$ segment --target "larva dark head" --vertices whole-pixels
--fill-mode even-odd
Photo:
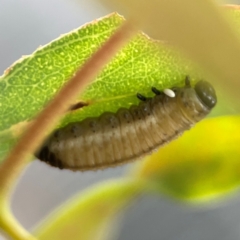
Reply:
[[[195,86],[194,88],[196,92],[197,95],[200,99],[207,107],[211,109],[212,108],[216,105],[217,101],[217,99],[215,91],[212,85],[209,83],[205,81],[199,81]]]

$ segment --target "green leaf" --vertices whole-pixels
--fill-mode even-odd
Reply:
[[[197,124],[194,128],[187,132],[180,138],[174,141],[146,159],[134,174],[138,177],[152,181],[160,192],[164,192],[180,199],[185,199],[193,201],[200,201],[207,200],[218,197],[239,188],[240,182],[240,176],[239,172],[240,166],[240,149],[239,145],[240,139],[239,129],[240,123],[240,116],[227,116],[210,119],[205,120]]]
[[[5,142],[0,147],[1,158],[10,149],[19,132],[25,130],[22,126],[32,120],[36,114],[42,109],[64,83],[88,58],[117,28],[124,21],[122,17],[117,14],[112,14],[108,16],[88,24],[68,34],[64,35],[45,46],[40,48],[31,55],[22,58],[5,71],[4,75],[0,77],[0,130],[1,142]],[[146,35],[139,33],[116,57],[76,101],[88,102],[89,106],[68,113],[59,126],[63,126],[70,122],[79,121],[87,117],[97,116],[106,111],[114,112],[120,107],[127,107],[133,104],[137,104],[139,100],[135,97],[137,92],[150,96],[151,94],[150,87],[154,86],[160,89],[183,83],[186,74],[194,75],[190,66],[178,56],[175,54],[164,45],[150,39]]]
[[[10,151],[12,146],[16,143],[15,136],[12,135],[10,131],[6,131],[8,132],[4,132],[0,134],[0,160],[5,156],[6,152]]]
[[[54,240],[52,239],[63,240],[68,239],[75,240],[79,239],[84,240],[98,240],[105,239],[111,234],[114,221],[118,219],[119,215],[136,196],[142,189],[141,181],[134,181],[130,179],[122,180],[116,180],[111,182],[107,182],[84,192],[77,196],[75,196],[73,200],[63,206],[46,220],[43,223],[35,232],[36,237],[41,240]]]
[[[4,75],[0,77],[0,161],[12,147],[16,140],[36,114],[40,111],[61,87],[73,74],[101,45],[124,21],[122,17],[115,13],[85,25],[80,28],[62,36],[45,46],[40,48],[31,55],[24,57],[15,63],[5,71]],[[150,89],[152,85],[160,89],[168,88],[177,85],[182,85],[186,74],[189,75],[195,80],[200,79],[203,75],[200,71],[196,71],[193,66],[170,49],[163,43],[152,40],[140,32],[115,58],[103,71],[96,79],[78,98],[74,104],[80,101],[89,105],[74,111],[69,111],[58,127],[68,124],[69,122],[80,121],[88,117],[98,116],[105,111],[116,112],[119,107],[128,107],[133,104],[137,104],[139,101],[136,97],[136,93],[140,92],[148,97],[152,96]],[[228,99],[222,92],[217,108],[213,111],[212,116],[224,114],[235,114],[237,108],[229,103]],[[232,10],[228,12],[233,20],[233,25],[238,30],[240,14],[240,10]]]

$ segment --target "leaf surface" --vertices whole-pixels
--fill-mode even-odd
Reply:
[[[22,58],[7,69],[4,74],[0,77],[0,161],[12,147],[16,140],[30,122],[35,116],[48,102],[60,88],[103,42],[123,23],[124,19],[119,15],[114,13],[85,25],[69,33],[64,35],[45,46],[41,47],[31,55]],[[115,112],[121,107],[127,107],[140,102],[135,96],[138,92],[148,97],[154,96],[149,89],[153,86],[161,90],[174,86],[183,84],[186,75],[190,75],[194,81],[202,78],[203,74],[190,63],[171,50],[167,44],[155,41],[140,32],[125,48],[120,51],[111,63],[107,65],[103,71],[96,79],[72,104],[82,103],[87,106],[73,111],[69,111],[62,120],[58,127],[66,125],[70,122],[80,121],[88,117],[94,117],[99,115],[104,112]],[[231,102],[223,91],[216,86],[219,98],[219,102],[215,110],[213,111],[212,116],[216,116],[224,114],[236,114],[238,108],[237,100],[235,105]],[[239,9],[230,8],[227,12],[232,20],[232,25],[239,35],[240,13]]]
[[[112,14],[88,24],[74,31],[64,35],[45,46],[40,48],[31,55],[24,57],[15,63],[5,71],[4,75],[0,77],[0,143],[5,143],[0,145],[0,158],[2,158],[11,147],[14,141],[34,117],[47,103],[59,89],[74,73],[103,42],[123,23],[124,19],[119,14]],[[192,67],[171,51],[164,44],[149,39],[146,35],[139,33],[127,46],[118,53],[114,60],[110,63],[90,86],[79,97],[73,105],[81,101],[89,106],[69,112],[58,126],[63,126],[70,122],[79,121],[87,117],[92,117],[97,116],[106,111],[114,112],[121,107],[128,107],[133,104],[137,104],[139,101],[136,97],[136,93],[139,92],[148,96],[153,96],[150,90],[152,86],[162,89],[183,83],[186,74],[191,74]]]

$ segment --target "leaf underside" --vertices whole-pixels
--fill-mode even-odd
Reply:
[[[61,87],[73,74],[91,55],[95,51],[99,48],[124,21],[123,17],[115,13],[85,25],[74,31],[64,35],[45,46],[41,47],[31,55],[23,57],[6,70],[0,78],[0,157],[1,159],[12,146],[17,136],[23,131],[28,122],[32,120],[36,114],[40,111]],[[136,97],[136,93],[139,92],[147,96],[153,96],[150,90],[152,86],[162,89],[183,84],[185,76],[189,74],[194,77],[192,67],[175,54],[162,43],[155,41],[140,33],[123,48],[114,59],[102,72],[95,80],[78,98],[73,104],[80,102],[86,103],[89,106],[69,112],[63,119],[58,127],[63,126],[71,122],[80,121],[88,117],[95,117],[106,111],[115,112],[121,107],[128,107],[133,104],[138,104],[139,100]]]
[[[12,147],[21,133],[38,112],[42,110],[47,103],[52,99],[54,95],[74,73],[111,35],[124,21],[123,17],[115,13],[107,16],[87,24],[67,34],[63,35],[45,46],[41,47],[31,55],[23,57],[8,68],[0,78],[0,161]],[[153,96],[150,89],[153,86],[161,90],[167,88],[183,85],[184,81],[186,75],[190,75],[194,81],[202,78],[203,74],[190,63],[171,50],[168,45],[158,41],[154,41],[142,33],[139,33],[136,37],[129,42],[105,68],[92,84],[87,87],[72,104],[82,103],[87,106],[67,113],[57,127],[60,127],[72,122],[80,121],[88,117],[95,117],[104,112],[116,112],[119,108],[124,107],[128,108],[133,104],[138,104],[140,100],[135,97],[137,92],[149,97]],[[235,113],[234,107],[229,105],[227,98],[222,92],[219,92],[219,103],[212,115],[230,114]],[[233,26],[238,30],[240,14],[238,10],[230,9],[229,14],[233,20]]]

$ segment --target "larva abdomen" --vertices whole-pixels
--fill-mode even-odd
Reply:
[[[215,92],[212,86],[208,83],[204,81],[198,82],[193,89],[186,78],[186,86],[182,88],[177,88],[174,93],[172,90],[164,91],[166,95],[153,88],[153,92],[157,95],[152,98],[148,99],[138,94],[138,98],[142,100],[138,106],[132,106],[128,109],[123,108],[114,113],[104,113],[100,116],[96,118],[89,118],[77,123],[72,123],[65,127],[58,130],[49,137],[36,155],[40,160],[44,161],[53,166],[63,169],[80,170],[80,171],[110,167],[125,163],[139,158],[162,146],[175,138],[207,115],[215,105],[217,100]]]

